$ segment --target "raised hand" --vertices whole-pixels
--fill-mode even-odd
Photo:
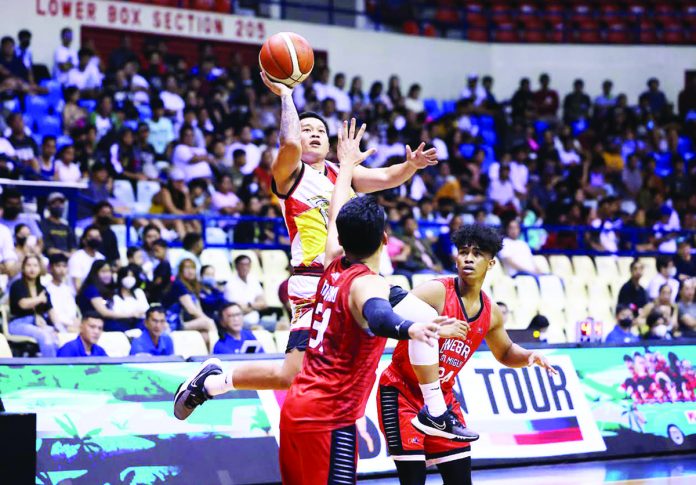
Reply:
[[[376,149],[372,148],[362,153],[360,147],[360,143],[366,129],[364,122],[356,134],[356,119],[352,118],[350,124],[347,120],[343,122],[343,126],[338,132],[338,136],[337,157],[342,166],[344,164],[355,166],[359,165],[367,158],[375,153]]]
[[[269,89],[273,93],[278,96],[291,95],[293,91],[293,89],[281,83],[275,82],[270,80],[264,71],[260,71],[260,75],[264,83]]]
[[[423,141],[414,152],[409,145],[406,145],[406,162],[418,169],[422,169],[431,166],[437,165],[438,162],[437,157],[437,152],[434,147],[424,151],[425,145]]]
[[[535,364],[540,366],[544,368],[550,374],[556,375],[559,372],[553,367],[552,367],[548,360],[541,354],[537,352],[533,352],[529,355],[528,362],[528,366],[531,366]]]
[[[456,320],[452,323],[448,324],[442,324],[448,319],[445,317],[439,317],[433,322],[440,324],[439,334],[440,338],[456,338],[465,340],[470,330],[470,326],[468,322],[461,320]]]

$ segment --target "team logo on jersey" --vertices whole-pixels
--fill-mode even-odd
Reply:
[[[333,282],[335,283],[338,278],[339,278],[341,273],[339,272],[334,272],[330,274]]]

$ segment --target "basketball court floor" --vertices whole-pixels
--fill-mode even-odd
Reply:
[[[608,461],[602,461],[495,469],[474,470],[472,476],[474,485],[506,485],[510,484],[555,485],[591,485],[607,483],[613,485],[679,485],[696,484],[696,455],[678,455]],[[398,480],[394,478],[367,480],[363,481],[368,485],[398,485]],[[426,485],[439,485],[443,483],[438,474],[430,474]]]

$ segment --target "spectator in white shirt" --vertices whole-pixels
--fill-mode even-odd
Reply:
[[[56,155],[54,166],[55,170],[54,180],[67,183],[75,183],[81,181],[82,175],[79,166],[75,161],[75,151],[73,145],[68,145],[61,148]]]
[[[73,48],[70,47],[73,40],[73,30],[67,27],[61,30],[61,44],[56,50],[54,54],[54,58],[53,77],[62,84],[65,85],[68,79],[68,74],[71,69],[78,65],[78,58],[77,51]]]
[[[100,259],[105,259],[103,254],[96,250],[102,245],[101,233],[96,225],[86,227],[79,244],[83,248],[74,252],[68,261],[68,275],[75,291],[81,286],[83,281],[88,275],[93,263]]]
[[[167,116],[171,118],[177,130],[183,122],[184,118],[184,113],[185,103],[182,97],[180,96],[176,78],[174,75],[168,75],[165,81],[165,89],[160,94],[160,98],[163,103],[165,110]]]
[[[677,252],[677,244],[676,239],[679,233],[680,225],[678,214],[669,206],[665,204],[660,209],[660,219],[653,225],[653,229],[656,240],[655,242],[658,246],[658,251],[664,253],[671,253],[673,254]]]
[[[251,266],[251,260],[247,255],[242,255],[237,257],[234,261],[236,272],[226,284],[225,293],[225,298],[229,301],[239,304],[244,314],[244,322],[245,326],[257,325],[260,320],[260,316],[259,311],[266,309],[268,305],[265,300],[263,289],[257,278],[250,274]]]
[[[173,126],[172,121],[168,118],[164,116],[165,110],[162,100],[158,98],[154,98],[151,103],[152,114],[152,118],[147,121],[150,132],[148,136],[148,143],[152,144],[157,154],[160,158],[165,154],[167,147],[176,137]]]
[[[518,212],[520,207],[520,203],[516,195],[514,186],[510,177],[510,166],[506,164],[500,167],[499,172],[499,178],[491,180],[489,188],[489,197],[494,203],[496,213],[501,212]]]
[[[180,131],[180,140],[173,151],[172,158],[172,165],[181,169],[184,173],[186,182],[196,178],[213,179],[213,174],[209,163],[212,159],[205,148],[199,148],[194,145],[194,135],[193,128],[188,125],[183,125]]]
[[[412,84],[409,89],[406,97],[404,103],[407,110],[419,114],[424,111],[424,102],[420,98],[421,90],[421,86],[418,84]]]
[[[329,85],[330,71],[328,67],[322,67],[316,79],[318,79],[314,82],[313,87],[317,100],[321,102],[327,97],[329,96],[332,87]]]
[[[77,311],[77,306],[75,298],[76,294],[75,289],[68,283],[68,258],[62,253],[53,253],[49,259],[49,267],[51,279],[45,286],[46,290],[50,297],[59,324],[63,326],[70,332],[75,332],[79,329],[80,321]]]
[[[221,175],[217,190],[212,193],[212,208],[222,215],[231,215],[238,214],[243,208],[243,204],[237,195],[233,192],[234,188],[232,177],[228,174]]]
[[[341,113],[350,113],[352,110],[352,102],[345,88],[346,81],[344,73],[337,73],[334,77],[334,85],[329,90],[329,97],[333,98],[335,101],[336,110]]]
[[[521,232],[519,220],[515,218],[508,221],[505,225],[505,237],[503,240],[503,249],[499,252],[498,256],[502,263],[504,268],[509,276],[513,277],[517,275],[528,275],[537,276],[543,273],[537,266],[534,260],[532,252],[526,241],[520,239]]]
[[[651,299],[656,299],[660,292],[660,288],[667,283],[671,289],[671,301],[675,302],[677,296],[679,291],[679,283],[676,278],[677,270],[672,257],[663,255],[656,258],[656,264],[657,274],[649,281],[647,289],[648,297]]]
[[[66,86],[76,86],[84,96],[92,96],[95,90],[101,87],[103,76],[99,71],[95,63],[90,62],[94,54],[88,49],[83,48],[78,51],[78,64],[69,71],[67,77]]]
[[[15,250],[12,232],[4,225],[0,224],[0,274],[4,274],[11,278],[12,278],[19,272],[18,257]],[[0,287],[0,291],[4,289]]]
[[[486,99],[487,95],[486,91],[483,86],[478,84],[478,75],[473,73],[468,75],[467,80],[467,85],[462,91],[460,95],[460,99],[470,99],[474,106],[478,106],[482,104]]]
[[[245,124],[242,128],[239,134],[239,139],[227,147],[228,159],[235,159],[232,155],[236,149],[240,149],[244,150],[246,154],[246,164],[239,170],[245,175],[251,174],[259,165],[261,158],[261,149],[252,142],[251,126]]]

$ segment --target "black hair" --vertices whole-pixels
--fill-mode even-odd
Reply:
[[[132,273],[135,278],[136,284],[131,288],[131,292],[140,286],[141,282],[140,274],[142,270],[138,265],[133,264],[129,264],[120,268],[117,273],[117,291],[120,291],[123,279],[128,276],[129,273]]]
[[[189,250],[202,239],[202,235],[196,232],[192,232],[186,234],[183,239],[182,243],[183,249]]]
[[[632,357],[626,354],[623,357],[623,361],[626,362],[631,362],[633,361]]]
[[[672,258],[670,256],[662,255],[657,257],[656,258],[656,268],[658,272],[663,268],[668,267],[670,262],[672,262]]]
[[[133,257],[135,253],[139,251],[143,251],[143,248],[142,248],[138,246],[131,246],[127,248],[127,259],[129,259]]]
[[[641,263],[640,259],[638,258],[634,258],[631,263],[630,266],[630,270],[632,271],[635,267],[637,265]]]
[[[238,256],[234,259],[234,263],[235,267],[244,260],[249,260],[249,262],[251,262],[251,258],[247,255],[243,254]]]
[[[245,150],[240,148],[241,149],[235,149],[232,154],[233,159],[236,159],[241,156],[246,156],[246,152]]]
[[[69,27],[65,27],[61,29],[61,37],[66,33],[70,32],[71,33],[72,33],[72,29]]]
[[[3,206],[8,200],[13,199],[21,199],[22,196],[20,191],[14,187],[6,187],[3,192],[2,195],[2,200]]]
[[[300,121],[307,118],[314,118],[320,120],[323,124],[325,128],[328,137],[329,129],[328,124],[322,116],[315,112],[310,111],[306,111],[299,114],[299,119]]]
[[[241,305],[235,302],[224,302],[226,303],[222,304],[219,310],[219,314],[221,315],[225,310],[233,306],[236,306],[241,308]]]
[[[146,310],[145,315],[145,320],[149,319],[150,315],[154,313],[160,313],[165,314],[165,308],[160,304],[153,304]]]
[[[94,310],[89,310],[82,314],[82,321],[85,321],[89,319],[94,319],[103,320],[102,316],[97,312]]]
[[[14,39],[10,36],[5,36],[0,39],[0,45],[5,45],[6,43],[10,43],[14,44],[15,43]]]
[[[19,223],[15,226],[14,231],[14,236],[16,237],[20,230],[21,231],[24,227],[29,228],[29,226],[27,224],[23,223]]]
[[[454,233],[451,238],[455,246],[459,249],[466,246],[475,246],[485,253],[490,254],[491,258],[496,256],[498,252],[502,249],[502,236],[496,229],[490,226],[479,224],[468,224],[463,226]]]
[[[200,272],[199,270],[199,275],[202,276],[206,269],[211,268],[215,268],[211,265],[205,264],[207,265],[201,265]]]
[[[113,284],[104,284],[99,278],[98,273],[106,266],[110,266],[109,262],[105,260],[95,260],[93,263],[87,276],[83,282],[76,297],[79,302],[86,290],[90,286],[95,286],[101,297],[108,301],[114,297],[114,291]]]
[[[57,140],[56,136],[52,135],[45,135],[42,139],[42,145],[46,144],[46,142],[51,141],[56,142]]]
[[[537,314],[532,319],[527,329],[530,330],[542,330],[548,328],[550,324],[547,318],[543,315]]]
[[[90,225],[84,228],[81,238],[82,241],[86,240],[87,236],[87,235],[90,231],[95,230],[99,233],[101,238],[101,232],[99,227],[93,224]]]
[[[61,263],[67,263],[68,261],[67,255],[66,257],[64,253],[54,253],[49,256],[49,265],[53,265]]]
[[[105,200],[102,200],[94,205],[93,212],[94,215],[98,214],[101,210],[102,208],[107,207],[113,210],[113,205],[109,202]]]
[[[152,243],[152,247],[157,246],[165,248],[165,249],[168,248],[168,244],[166,240],[160,238]]]
[[[664,316],[660,310],[652,310],[648,316],[647,315],[646,323],[649,328],[651,328],[657,324],[657,323],[660,319],[664,319]]]
[[[336,222],[339,240],[346,253],[358,258],[365,258],[370,256],[378,250],[382,241],[386,226],[386,213],[373,196],[366,196],[352,199],[343,206],[338,215]]]

